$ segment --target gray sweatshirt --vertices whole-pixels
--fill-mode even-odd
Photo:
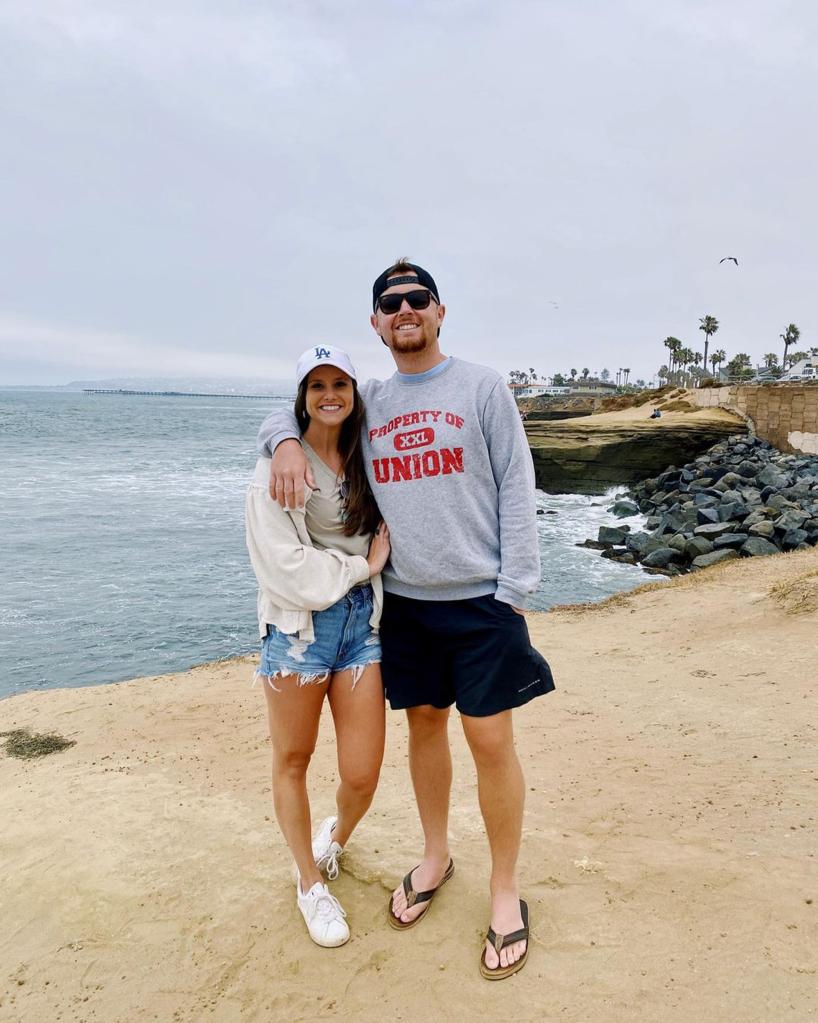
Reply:
[[[428,372],[414,375],[396,373],[386,381],[370,380],[360,388],[367,408],[361,446],[370,486],[391,534],[392,555],[383,573],[384,590],[407,597],[431,600],[454,600],[494,593],[497,599],[524,608],[540,582],[540,570],[533,468],[529,447],[514,399],[501,377],[493,370],[452,357]],[[277,409],[266,418],[258,435],[261,453],[269,456],[281,441],[300,436],[293,413]]]

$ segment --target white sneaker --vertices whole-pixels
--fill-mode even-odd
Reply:
[[[300,877],[296,882],[298,906],[307,925],[310,936],[315,943],[324,947],[338,947],[347,942],[350,936],[349,928],[345,920],[346,914],[338,901],[329,891],[326,885],[317,881],[306,894],[302,894]]]
[[[314,859],[319,870],[326,871],[327,879],[332,880],[337,878],[339,870],[338,859],[343,853],[343,847],[332,838],[332,831],[337,822],[337,816],[330,816],[322,822],[312,841],[312,850]]]

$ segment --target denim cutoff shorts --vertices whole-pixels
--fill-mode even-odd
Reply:
[[[324,682],[332,673],[352,669],[354,686],[366,666],[381,661],[381,648],[378,636],[368,623],[373,611],[373,595],[370,583],[353,587],[343,598],[323,611],[313,613],[314,640],[309,643],[300,639],[297,634],[284,634],[272,625],[267,626],[268,633],[262,642],[261,659],[258,674],[271,684],[277,676],[296,674],[300,685]]]

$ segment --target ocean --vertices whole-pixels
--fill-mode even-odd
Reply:
[[[256,458],[256,430],[275,400],[104,395],[39,391],[0,391],[0,697],[40,689],[89,685],[182,670],[196,664],[255,651],[258,643],[255,613],[255,582],[244,544],[243,497]],[[533,606],[541,611],[557,604],[594,601],[641,584],[650,578],[636,567],[617,565],[574,543],[596,535],[599,525],[609,523],[612,492],[600,497],[537,494],[540,508],[551,513],[538,516],[544,578]],[[629,520],[636,529],[643,519]]]

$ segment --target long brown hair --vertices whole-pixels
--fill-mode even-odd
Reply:
[[[364,420],[365,406],[359,394],[356,381],[352,380],[353,394],[353,409],[341,426],[338,447],[343,463],[343,474],[347,485],[344,506],[345,517],[343,531],[346,536],[373,533],[378,526],[381,519],[380,513],[371,491],[365,472],[361,447],[361,431]],[[309,374],[299,384],[294,406],[294,413],[303,436],[310,422],[310,417],[306,410],[306,396]]]

